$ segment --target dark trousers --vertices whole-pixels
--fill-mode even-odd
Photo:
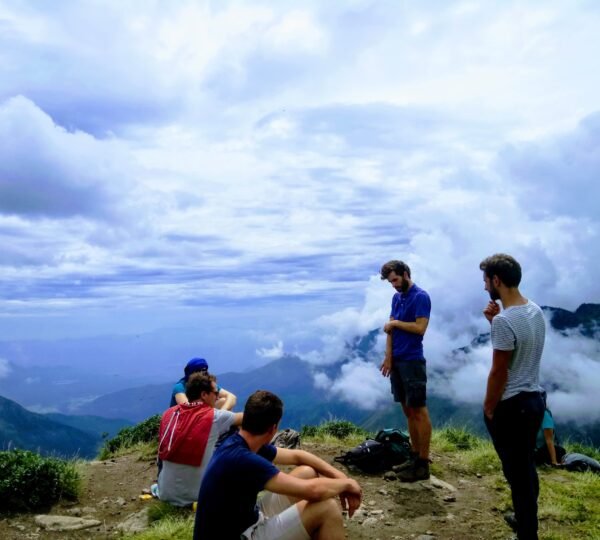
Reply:
[[[490,421],[484,414],[484,419],[497,453],[501,461],[504,474],[510,486],[517,525],[517,533],[519,540],[538,540],[537,502],[539,491],[539,485],[534,456],[537,434],[542,422],[544,411],[544,403],[540,392],[522,392],[498,404]]]

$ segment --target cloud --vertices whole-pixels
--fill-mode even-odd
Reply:
[[[4,378],[8,376],[9,375],[11,371],[11,367],[9,361],[3,358],[0,358],[0,378]]]
[[[548,393],[548,402],[557,417],[562,421],[572,420],[580,424],[590,423],[600,419],[600,399],[597,392],[600,369],[600,342],[597,335],[594,339],[584,337],[575,330],[566,334],[552,329],[548,322],[546,338],[540,373],[541,383]],[[453,361],[449,359],[447,369],[438,371],[437,382],[434,378],[433,387],[437,392],[458,401],[473,403],[482,403],[492,355],[492,348],[488,345],[476,348],[467,354],[457,354]]]
[[[389,381],[382,377],[378,369],[371,363],[355,359],[342,366],[340,375],[333,380],[329,379],[323,372],[316,372],[314,376],[315,387],[326,389],[330,395],[346,401],[359,408],[371,410],[382,404],[390,392]]]
[[[4,334],[29,327],[67,334],[79,329],[128,332],[171,324],[178,326],[230,326],[234,319],[240,342],[252,354],[269,354],[280,341],[318,366],[333,362],[354,338],[382,325],[388,315],[391,290],[375,276],[382,262],[400,256],[413,267],[415,280],[432,295],[433,313],[426,344],[431,369],[444,368],[447,350],[462,346],[486,326],[479,313],[486,300],[477,263],[495,251],[510,251],[523,263],[525,293],[539,303],[570,308],[600,298],[600,286],[591,270],[600,256],[594,178],[597,162],[600,71],[597,64],[599,10],[590,4],[573,7],[562,2],[507,4],[376,3],[359,1],[347,3],[306,2],[300,7],[274,2],[152,3],[141,12],[133,3],[102,5],[10,3],[2,6],[0,41],[0,133],[5,144],[0,150],[0,307]],[[263,341],[248,336],[251,325],[269,330]]]
[[[89,135],[81,132],[69,132],[56,124],[30,100],[20,96],[0,104],[0,136],[5,142],[0,150],[0,213],[36,217],[62,218],[83,215],[96,218],[114,218],[113,206],[118,199],[114,184],[108,182],[119,178],[118,169],[114,166],[118,159],[119,149],[117,144],[97,141]]]
[[[600,111],[585,117],[572,132],[561,136],[509,147],[500,156],[502,172],[514,182],[522,205],[529,208],[532,215],[544,217],[567,216],[578,218],[585,217],[594,221],[598,219],[598,201],[600,197],[600,187],[597,181],[600,168]]]
[[[274,360],[281,358],[284,354],[283,341],[279,340],[273,347],[269,348],[261,348],[256,350],[256,354],[263,359]]]

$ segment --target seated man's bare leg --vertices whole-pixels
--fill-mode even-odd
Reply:
[[[318,477],[318,473],[311,467],[307,465],[302,465],[293,469],[289,474],[299,478],[308,479],[314,478]]]
[[[303,526],[313,540],[345,540],[345,534],[341,511],[335,499],[327,499],[327,500],[316,502],[300,501],[297,505]]]
[[[262,511],[267,517],[271,517],[282,512],[287,508],[301,500],[301,499],[285,495],[282,495],[266,491],[261,500],[260,506]],[[309,479],[318,477],[318,475],[314,469],[310,466],[302,465],[293,469],[289,474],[302,479]]]

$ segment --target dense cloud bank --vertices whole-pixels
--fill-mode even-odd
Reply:
[[[358,2],[308,2],[296,7],[274,2],[154,3],[141,12],[131,2],[93,5],[5,2],[0,10],[0,135],[4,143],[0,150],[0,339],[133,334],[168,328],[194,329],[198,355],[208,348],[220,369],[242,369],[286,352],[299,353],[318,366],[337,359],[344,343],[382,324],[388,316],[390,290],[375,277],[382,261],[403,257],[413,268],[416,282],[431,293],[434,309],[427,340],[429,361],[444,366],[447,352],[464,345],[485,327],[479,312],[486,301],[478,265],[482,258],[496,251],[509,251],[524,264],[523,292],[538,303],[573,309],[583,302],[600,300],[600,284],[592,272],[599,258],[598,223],[600,132],[599,10],[589,3],[576,6],[560,1],[511,4]],[[480,350],[452,375],[448,388],[461,399],[479,400],[473,381],[485,376],[486,351]],[[342,395],[352,394],[359,379],[366,378],[384,395],[386,382],[372,376],[363,360],[357,359],[336,381],[320,379]],[[570,392],[589,393],[581,376],[596,353],[582,341],[583,358],[558,339],[552,345],[572,352],[579,376],[567,377]]]
[[[367,293],[368,300],[362,312],[347,310],[318,320],[323,336],[323,347],[301,356],[313,365],[315,386],[355,405],[372,410],[391,401],[389,382],[378,371],[385,351],[385,334],[381,331],[364,355],[356,345],[357,341],[352,329],[356,329],[363,337],[366,328],[372,328],[375,319],[379,319],[381,327],[387,319],[388,314],[385,309],[378,309],[373,305],[366,307],[377,295],[382,301],[393,291],[383,290],[373,278]],[[591,423],[600,419],[600,398],[597,391],[600,383],[600,334],[599,330],[585,337],[579,328],[557,330],[551,326],[552,312],[545,311],[547,332],[541,371],[541,383],[547,392],[549,405],[563,422],[572,420],[578,423]],[[489,324],[481,318],[481,334],[469,335],[466,328],[461,333],[456,322],[440,319],[433,307],[431,322],[425,337],[425,352],[428,364],[429,390],[432,394],[448,398],[456,402],[482,404],[492,357],[491,345],[485,332],[489,332]],[[343,365],[340,371],[328,372],[327,366],[336,366],[341,360]],[[345,325],[331,326],[334,321],[345,321]]]

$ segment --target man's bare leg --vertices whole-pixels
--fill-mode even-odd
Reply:
[[[416,409],[406,406],[405,404],[401,404],[405,415],[406,416],[412,450],[416,454],[420,454],[420,433],[417,422],[415,421],[413,411]]]
[[[301,519],[304,527],[313,540],[344,540],[346,538],[341,510],[334,498],[316,502],[301,501],[297,504]]]
[[[425,460],[429,460],[429,453],[432,427],[427,407],[421,407],[417,408],[411,408],[411,417],[412,417],[415,430],[417,432],[418,448],[417,450],[420,458]]]

